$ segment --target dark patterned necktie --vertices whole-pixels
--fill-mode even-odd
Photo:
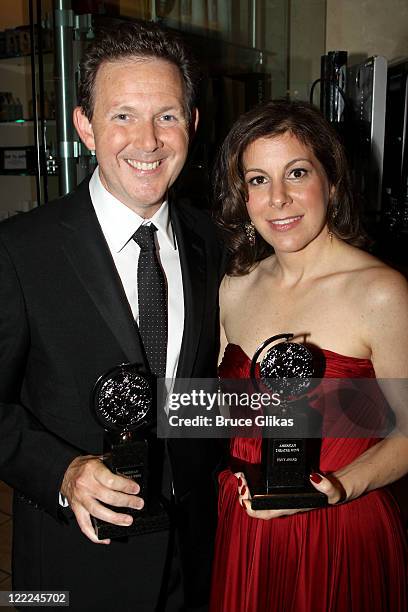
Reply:
[[[152,223],[151,225],[141,225],[132,237],[141,248],[138,264],[138,295],[139,317],[139,329],[151,371],[158,377],[165,377],[166,367],[168,314],[167,313],[167,297],[166,280],[157,256],[154,235],[157,229]]]

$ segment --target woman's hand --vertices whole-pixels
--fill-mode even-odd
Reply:
[[[265,510],[253,510],[251,507],[251,496],[245,476],[241,471],[234,474],[237,479],[238,488],[239,502],[250,517],[265,520],[269,520],[275,518],[292,515],[301,512],[312,510],[314,508],[308,508]],[[310,481],[316,490],[321,492],[327,495],[329,505],[334,505],[346,501],[347,497],[346,492],[340,481],[334,475],[324,476],[314,472],[310,477]]]

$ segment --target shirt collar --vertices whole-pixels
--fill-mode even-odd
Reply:
[[[111,252],[120,252],[131,239],[139,227],[143,224],[147,224],[154,223],[158,231],[158,241],[164,240],[168,241],[173,248],[176,249],[175,239],[170,219],[168,202],[166,200],[151,218],[145,219],[125,205],[104,188],[99,176],[99,168],[97,167],[92,176],[89,183],[89,190],[91,199],[99,222]]]

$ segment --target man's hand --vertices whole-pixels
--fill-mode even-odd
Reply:
[[[100,501],[113,506],[143,509],[144,500],[136,495],[141,491],[139,485],[135,482],[122,476],[113,474],[103,463],[99,458],[92,455],[77,457],[72,461],[65,473],[61,488],[61,492],[67,499],[82,532],[94,543],[109,544],[110,540],[98,540],[91,522],[91,515],[95,517],[116,525],[129,526],[133,520],[131,516],[115,512],[104,506]]]

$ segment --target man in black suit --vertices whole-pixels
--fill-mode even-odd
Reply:
[[[217,291],[220,274],[220,253],[211,222],[201,212],[170,199],[167,192],[182,170],[198,118],[194,103],[194,68],[182,45],[158,26],[125,24],[94,42],[82,66],[79,105],[74,112],[74,124],[85,145],[96,152],[98,167],[91,179],[83,182],[76,191],[55,202],[0,225],[0,477],[14,488],[13,576],[15,589],[70,590],[71,609],[87,611],[197,609],[205,605],[208,594],[215,511],[212,478],[218,457],[216,448],[207,440],[169,440],[167,447],[175,500],[173,522],[177,527],[174,547],[170,546],[172,530],[132,537],[124,541],[98,541],[92,526],[91,515],[118,525],[129,525],[129,516],[104,506],[143,508],[138,484],[119,475],[113,475],[99,458],[103,451],[103,430],[92,413],[90,397],[96,379],[111,368],[126,361],[140,364],[156,373],[140,327],[140,247],[134,236],[141,226],[151,226],[155,249],[167,286],[167,311],[164,370],[167,377],[215,377],[218,327]]]

